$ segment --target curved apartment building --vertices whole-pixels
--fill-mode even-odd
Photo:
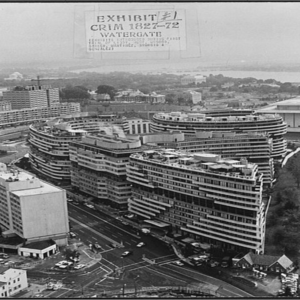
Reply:
[[[152,132],[155,132],[179,130],[189,135],[195,135],[197,131],[215,131],[252,132],[266,132],[273,141],[271,157],[273,158],[280,159],[286,155],[286,142],[283,137],[287,131],[287,125],[279,115],[271,114],[261,115],[249,114],[247,110],[245,115],[241,115],[242,111],[238,111],[240,115],[236,115],[233,111],[222,111],[222,116],[213,116],[218,114],[216,110],[214,114],[210,113],[185,113],[177,112],[165,113],[161,112],[154,115],[150,127]]]
[[[92,133],[105,132],[122,134],[123,132],[121,128],[105,122],[113,122],[115,118],[115,115],[104,116],[90,115],[87,113],[73,115],[55,119],[42,123],[32,124],[29,128],[29,138],[30,150],[29,159],[33,170],[40,176],[45,177],[50,180],[59,181],[61,184],[70,183],[71,178],[70,171],[71,163],[69,157],[69,146],[70,142],[79,141],[82,137],[88,133]]]
[[[130,163],[127,167],[127,180],[132,183],[132,196],[128,200],[129,211],[139,216],[147,222],[157,221],[171,225],[173,231],[190,236],[197,240],[230,249],[243,250],[253,250],[260,254],[264,252],[266,206],[262,198],[262,191],[263,175],[259,173],[256,164],[251,164],[246,160],[223,159],[220,155],[212,154],[192,153],[188,154],[181,151],[169,149],[163,149],[134,154],[130,155]]]

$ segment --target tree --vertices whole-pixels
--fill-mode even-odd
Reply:
[[[294,155],[290,162],[288,163],[287,168],[290,170],[296,181],[298,189],[300,186],[300,155]]]
[[[171,104],[173,104],[175,100],[175,94],[173,93],[169,94],[168,93],[165,97],[166,101],[165,99],[166,103]]]
[[[62,99],[89,99],[90,97],[90,95],[85,87],[81,86],[75,86],[75,87],[68,85],[67,87],[61,90],[61,94]]]
[[[96,93],[99,94],[108,94],[110,96],[111,100],[114,100],[114,97],[116,93],[116,91],[114,87],[107,85],[99,85],[97,88]]]

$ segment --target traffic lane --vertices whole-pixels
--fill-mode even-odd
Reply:
[[[143,236],[141,240],[137,240],[130,237],[127,241],[121,232],[119,236],[117,232],[114,231],[118,238],[118,242],[123,242],[124,247],[119,249],[114,249],[107,240],[99,236],[95,233],[91,231],[87,228],[82,228],[74,230],[81,239],[86,244],[98,242],[104,251],[101,250],[98,252],[102,254],[110,250],[117,254],[111,259],[116,259],[119,261],[122,253],[126,251],[133,251],[133,260],[136,261],[141,260],[143,256],[144,256],[150,259],[154,259],[158,257],[167,255],[173,253],[165,244],[157,242],[155,238],[148,236]],[[141,241],[145,241],[146,245],[142,247],[137,247],[137,244]],[[107,236],[113,236],[112,232],[106,232],[103,234],[107,234]],[[102,235],[101,227],[93,227],[94,230],[98,228]]]
[[[130,231],[130,226],[121,224],[122,226],[115,227],[115,226],[111,227],[110,224],[106,223],[103,226],[102,220],[98,220],[97,215],[93,220],[90,215],[84,216],[83,214],[80,222],[84,223],[100,233],[115,240],[115,241],[119,243],[123,243],[125,248],[129,247],[135,247],[139,242],[144,241],[146,244],[147,250],[146,250],[148,254],[155,256],[157,255],[157,250],[161,250],[164,249],[164,252],[168,251],[166,245],[162,242],[151,236],[144,235],[143,233],[139,233],[139,236],[128,235],[126,231]],[[94,241],[97,241],[98,237],[94,235],[90,235]],[[72,217],[77,218],[77,211],[76,214],[72,214]],[[80,227],[79,231],[84,231],[84,229]],[[99,244],[102,246],[103,248],[103,244]],[[136,233],[136,230],[133,231]]]
[[[102,217],[99,217],[95,211],[94,210],[88,211],[78,207],[73,207],[73,209],[69,211],[69,216],[75,218],[79,221],[83,223],[87,222],[87,224],[89,223],[91,227],[97,224],[101,224],[104,231],[104,229],[105,229],[111,232],[118,230],[119,232],[123,232],[126,236],[130,236],[138,239],[140,238],[137,234],[136,235],[137,231],[128,226],[123,225],[122,223],[115,219],[110,219],[109,221]]]
[[[211,284],[219,287],[218,292],[224,296],[235,297],[252,297],[254,296],[238,288],[223,281],[205,274],[201,274],[201,266],[195,269],[189,265],[181,266],[177,266],[173,264],[164,264],[160,266],[165,272],[166,272],[173,275],[174,276],[178,275],[179,276],[183,275],[191,278],[195,279],[200,282],[205,283]]]

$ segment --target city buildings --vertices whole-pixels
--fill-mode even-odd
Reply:
[[[137,215],[151,224],[159,221],[160,226],[171,226],[173,231],[182,234],[187,235],[197,240],[225,248],[243,251],[247,249],[260,253],[264,253],[265,226],[266,206],[262,198],[263,175],[258,172],[257,165],[249,163],[246,159],[237,160],[222,159],[220,155],[199,153],[187,154],[177,150],[167,149],[163,150],[151,150],[140,153],[132,154],[127,169],[127,180],[132,183],[132,195],[128,201],[129,211]]]
[[[287,126],[287,133],[286,137],[291,139],[295,138],[295,139],[299,138],[300,128],[300,97],[296,97],[291,99],[280,101],[270,105],[263,107],[256,112],[259,114],[277,114],[281,116],[284,122],[286,122]]]
[[[27,272],[26,270],[11,268],[4,267],[0,267],[0,298],[7,298],[11,297],[28,287]]]
[[[246,133],[226,132],[196,132],[195,137],[187,136],[184,141],[179,141],[174,144],[175,148],[181,150],[192,152],[204,152],[218,154],[225,158],[240,159],[246,158],[249,162],[257,164],[259,172],[263,174],[263,181],[264,185],[271,185],[272,183],[274,171],[274,162],[271,156],[272,150],[272,140],[266,132],[250,132]]]
[[[3,100],[11,103],[12,109],[19,109],[40,107],[49,107],[56,103],[59,103],[59,88],[52,88],[49,86],[29,86],[22,88],[17,87],[9,91],[3,91]]]
[[[139,118],[128,118],[126,120],[128,124],[129,134],[140,134],[149,133],[150,131],[150,121]]]
[[[109,134],[117,133],[121,135],[123,134],[123,129],[119,124],[125,124],[125,129],[129,128],[127,124],[123,119],[117,120],[115,115],[100,115],[94,114],[82,113],[77,115],[67,116],[41,123],[32,124],[29,128],[29,137],[28,141],[30,145],[30,151],[29,158],[31,166],[35,173],[48,179],[59,183],[60,184],[70,184],[71,176],[70,169],[71,163],[69,157],[69,146],[70,142],[82,140],[80,139],[88,133],[106,132]],[[114,120],[119,121],[118,125],[114,125]]]
[[[11,109],[11,103],[7,101],[0,101],[0,112],[3,111],[10,111]]]
[[[126,166],[129,162],[129,156],[133,153],[151,148],[146,146],[142,146],[139,139],[122,138],[116,135],[110,135],[99,134],[95,135],[89,135],[83,136],[81,141],[73,141],[69,143],[71,167],[71,183],[73,187],[86,194],[109,204],[114,207],[121,209],[127,209],[127,200],[131,195],[131,183],[126,180]]]
[[[249,111],[237,110],[216,110],[216,111],[197,113],[183,113],[179,112],[163,113],[158,113],[153,116],[151,125],[150,126],[152,132],[156,132],[178,130],[183,131],[185,134],[193,136],[198,131],[214,131],[253,132],[267,132],[272,140],[273,141],[271,157],[275,159],[282,159],[286,153],[286,143],[284,136],[287,130],[287,126],[281,116],[273,114],[255,115],[257,114],[249,114]]]
[[[165,103],[165,95],[161,95],[154,92],[147,94],[144,93],[138,90],[135,91],[130,89],[131,90],[122,91],[118,92],[115,96],[115,101],[122,102],[144,102],[153,104],[164,103]]]
[[[196,85],[201,83],[206,82],[206,76],[198,75],[194,76],[188,75],[181,78],[181,84],[184,85],[194,84]]]
[[[2,163],[0,175],[0,223],[3,236],[17,236],[21,238],[25,244],[40,241],[51,240],[55,241],[57,245],[67,245],[67,234],[69,230],[67,205],[66,198],[66,191],[42,181],[31,174],[26,172],[8,168]]]
[[[32,124],[33,122],[43,120],[48,118],[57,117],[61,115],[67,115],[76,113],[80,112],[80,103],[57,103],[49,107],[38,107],[32,108],[0,111],[0,125],[1,129],[13,126],[26,125]]]

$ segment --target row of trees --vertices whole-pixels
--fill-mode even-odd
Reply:
[[[276,245],[277,250],[289,255],[296,255],[300,248],[300,189],[299,191],[300,183],[300,154],[296,154],[290,158],[285,166],[281,170],[279,168],[277,180],[272,195],[272,200],[267,218],[267,232],[266,245]]]

